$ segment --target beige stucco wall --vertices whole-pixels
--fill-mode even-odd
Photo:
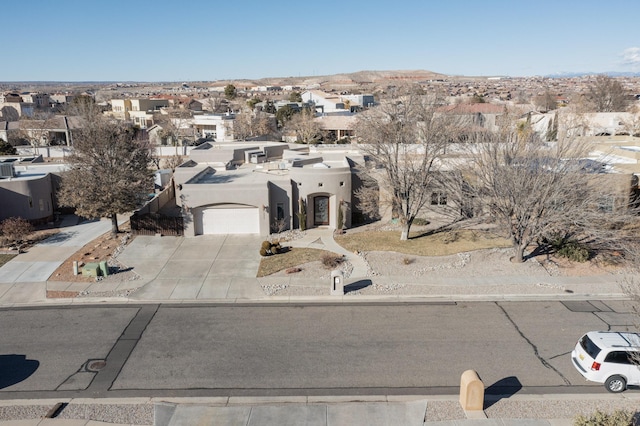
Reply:
[[[197,235],[202,233],[202,229],[197,229],[196,224],[197,218],[205,208],[216,207],[248,206],[261,208],[269,204],[267,185],[266,184],[259,186],[253,185],[187,184],[183,185],[181,193],[182,197],[183,213],[185,217],[185,235]],[[260,225],[261,235],[267,235],[269,227],[269,219],[267,214],[261,214]]]
[[[307,221],[307,228],[314,226],[313,215],[314,198],[317,196],[329,196],[329,227],[337,228],[338,222],[338,207],[341,201],[347,204],[343,204],[344,212],[344,227],[351,227],[351,193],[352,185],[351,170],[346,161],[343,166],[332,167],[328,168],[315,168],[311,166],[303,167],[292,167],[290,170],[290,176],[294,185],[296,198],[294,201],[295,211],[299,212],[299,199],[306,201]]]
[[[53,204],[52,181],[50,173],[40,177],[25,179],[4,179],[0,180],[0,216],[0,221],[10,217],[21,217],[28,220],[35,221],[44,220],[53,216]]]

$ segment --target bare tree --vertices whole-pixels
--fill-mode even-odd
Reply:
[[[167,158],[166,158],[164,162],[165,166],[173,171],[184,162],[184,158],[182,156],[178,156],[174,155]]]
[[[216,95],[212,95],[202,100],[203,106],[204,109],[210,111],[214,113],[225,113],[228,109],[229,102],[225,99]]]
[[[195,132],[190,123],[192,115],[189,110],[182,108],[174,108],[167,111],[167,115],[157,115],[156,118],[162,130],[159,132],[163,144],[169,145],[170,144],[175,147],[175,155],[180,156],[179,147],[180,147],[195,140]]]
[[[62,205],[75,207],[78,214],[87,218],[110,217],[112,221],[112,234],[118,234],[117,214],[128,212],[142,205],[153,186],[151,170],[147,169],[151,160],[148,142],[137,139],[134,130],[117,121],[110,121],[96,115],[88,116],[85,127],[74,135],[73,154],[66,158],[71,169],[63,174],[59,200]]]
[[[381,184],[391,196],[392,215],[398,219],[402,225],[400,240],[408,240],[411,226],[418,213],[430,201],[433,190],[438,184],[438,172],[441,166],[440,160],[445,156],[447,145],[457,130],[450,115],[439,113],[437,100],[418,95],[413,89],[403,87],[400,91],[393,93],[390,99],[383,100],[380,105],[360,114],[356,126],[363,151],[385,172]]]
[[[630,110],[631,115],[629,119],[624,122],[624,128],[627,133],[631,136],[640,137],[640,106],[634,105]]]
[[[607,208],[601,208],[603,200],[613,200],[620,195],[615,186],[603,183],[602,163],[586,159],[590,146],[577,140],[562,139],[557,143],[543,144],[525,122],[506,114],[498,132],[483,136],[473,144],[473,154],[469,156],[471,163],[472,183],[475,196],[481,201],[486,218],[495,222],[511,239],[514,251],[514,260],[522,263],[525,259],[525,252],[530,245],[540,243],[549,238],[589,235],[595,239],[594,232],[613,219]],[[631,185],[620,193],[627,198],[620,203],[625,208]]]
[[[617,112],[626,111],[630,103],[627,92],[619,81],[605,75],[598,75],[595,80],[590,86],[586,96],[592,111],[599,112]]]
[[[553,94],[547,89],[544,93],[540,95],[536,95],[533,100],[535,107],[542,111],[546,112],[557,108],[557,103],[555,95]]]
[[[315,119],[315,114],[310,108],[304,108],[300,113],[294,114],[291,118],[285,125],[286,130],[292,130],[296,135],[298,141],[306,144],[315,142],[320,138],[321,132],[320,125]]]
[[[242,140],[247,140],[248,138],[268,135],[271,134],[274,130],[273,122],[266,113],[259,111],[252,111],[245,107],[241,113],[236,114],[230,129],[233,133],[235,139]]]

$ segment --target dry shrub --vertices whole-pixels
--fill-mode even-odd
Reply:
[[[329,253],[324,253],[321,258],[321,261],[325,268],[330,269],[334,269],[344,261],[343,257],[341,256]]]
[[[598,410],[589,416],[584,416],[580,415],[575,418],[573,424],[577,426],[630,426],[634,424],[634,413],[622,410],[617,410],[612,413],[606,413]]]

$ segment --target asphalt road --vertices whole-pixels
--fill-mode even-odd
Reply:
[[[635,319],[622,301],[569,302],[494,302],[427,304],[281,305],[195,305],[85,306],[0,309],[0,399],[26,398],[166,396],[435,394],[456,394],[462,372],[472,368],[479,373],[490,393],[604,393],[603,386],[585,382],[572,366],[568,356],[578,338],[587,330],[632,329]]]

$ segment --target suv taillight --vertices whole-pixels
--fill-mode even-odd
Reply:
[[[592,364],[591,369],[593,371],[599,371],[601,364],[597,362],[594,361]]]

